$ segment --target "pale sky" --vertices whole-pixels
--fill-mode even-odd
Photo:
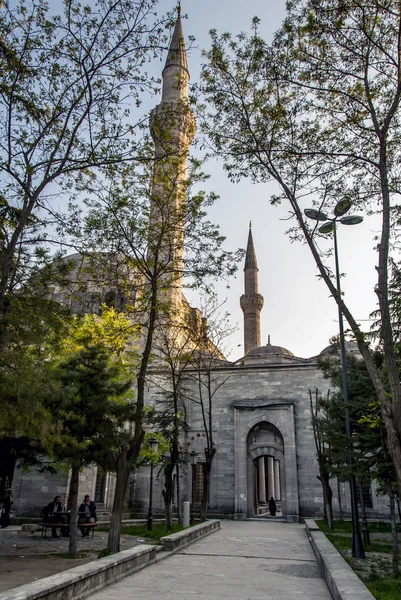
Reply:
[[[245,180],[238,184],[230,184],[219,161],[210,161],[204,169],[211,175],[209,187],[221,196],[210,214],[213,221],[219,224],[230,248],[246,247],[249,221],[252,221],[252,228],[259,269],[259,291],[264,297],[265,302],[261,317],[262,345],[266,344],[270,334],[272,344],[283,346],[298,356],[309,357],[318,354],[338,331],[337,307],[323,282],[317,279],[317,270],[308,249],[299,243],[291,244],[284,232],[288,227],[286,206],[274,207],[269,205],[269,198],[277,189],[275,184],[254,185]],[[209,46],[209,29],[214,28],[220,32],[229,31],[233,34],[250,30],[251,18],[256,15],[261,18],[261,33],[269,42],[275,30],[280,26],[285,14],[285,0],[250,0],[246,2],[235,0],[182,0],[182,11],[189,16],[183,22],[184,36],[195,35],[198,48],[192,48],[188,55],[191,83],[198,81],[201,49]],[[345,299],[354,315],[368,329],[370,324],[369,315],[376,307],[376,296],[374,292],[376,255],[374,248],[375,221],[364,215],[364,221],[360,226],[339,228],[340,270],[347,275],[341,280]],[[228,298],[226,306],[234,323],[238,322],[239,330],[231,339],[231,359],[236,359],[243,355],[243,315],[238,301],[243,291],[243,265],[241,265],[236,278],[230,281],[230,290],[223,283],[219,288],[220,298]],[[161,0],[160,9],[170,8],[172,3],[166,0]]]

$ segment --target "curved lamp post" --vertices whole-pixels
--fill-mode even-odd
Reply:
[[[333,232],[337,293],[339,300],[341,297],[340,272],[339,267],[337,239],[337,224],[341,223],[345,225],[355,225],[362,222],[363,217],[356,215],[345,215],[351,207],[352,203],[348,197],[338,202],[335,207],[333,218],[328,217],[324,212],[313,209],[305,209],[304,214],[309,218],[323,223],[319,228],[319,232],[326,234]],[[340,350],[342,371],[343,391],[346,435],[348,439],[348,464],[352,469],[353,459],[351,430],[349,416],[349,400],[347,374],[345,344],[343,320],[342,308],[338,303],[338,310],[340,341]],[[351,502],[352,525],[353,533],[352,556],[356,558],[365,558],[364,550],[360,533],[357,502],[357,493],[355,476],[351,473],[349,478]]]
[[[148,509],[147,526],[147,530],[151,532],[153,525],[153,473],[154,465],[151,459],[150,468],[150,477],[149,498]],[[156,453],[158,449],[159,442],[156,437],[150,438],[148,443],[151,450]]]

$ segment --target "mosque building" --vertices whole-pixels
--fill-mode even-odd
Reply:
[[[245,356],[233,363],[220,357],[213,369],[213,436],[216,453],[212,465],[209,495],[209,514],[241,519],[267,516],[269,499],[273,497],[277,503],[279,515],[288,522],[323,513],[322,490],[320,481],[310,411],[310,392],[317,390],[324,396],[330,384],[318,367],[318,357],[301,358],[270,340],[263,346],[260,321],[264,300],[258,289],[258,265],[251,227],[249,227],[244,273],[244,293],[240,299],[243,316]],[[181,19],[178,15],[163,74],[162,101],[152,112],[151,129],[157,151],[153,193],[162,197],[164,192],[159,182],[170,179],[174,167],[177,193],[169,196],[176,207],[184,200],[180,186],[186,175],[186,156],[195,132],[195,119],[187,103],[189,74]],[[179,498],[174,499],[176,505],[186,500],[199,501],[202,494],[203,461],[206,442],[202,411],[199,404],[189,399],[196,396],[196,382],[189,371],[185,378],[185,394],[182,400],[184,422],[181,444],[182,462],[179,473]],[[32,513],[42,507],[57,494],[67,496],[68,478],[65,473],[52,475],[36,472],[27,473],[16,466],[13,479],[15,506],[20,514]],[[106,508],[113,506],[114,476],[91,466],[82,473],[79,488],[92,496],[97,503]],[[149,489],[149,467],[142,467],[133,474],[128,500],[140,514],[147,515]],[[344,482],[332,482],[334,511],[350,512],[348,489]],[[156,468],[155,488],[153,494],[154,512],[160,514],[164,508],[160,491],[163,485],[162,471]],[[374,514],[388,514],[385,500],[375,495],[373,487],[365,493]],[[192,312],[182,293],[181,282],[177,276],[170,301],[179,308]],[[171,150],[164,147],[163,125],[167,120],[172,144],[179,159],[168,163]],[[182,263],[182,230],[175,231],[175,263],[178,272]],[[118,289],[100,290],[94,285],[84,293],[96,296],[97,307],[106,294],[118,294]],[[158,228],[160,204],[151,211],[151,227]],[[157,390],[149,383],[147,403],[157,403]],[[66,293],[55,289],[54,297],[65,302]],[[191,467],[190,456],[196,457]],[[77,255],[77,265],[81,264]]]

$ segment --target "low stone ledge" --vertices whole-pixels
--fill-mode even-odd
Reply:
[[[183,531],[163,537],[160,541],[164,549],[168,551],[176,550],[176,549],[184,547],[197,540],[205,536],[210,534],[220,528],[220,520],[210,520],[191,527]]]
[[[308,537],[318,561],[322,568],[326,582],[334,600],[374,600],[374,597],[332,544],[312,519],[305,519],[305,526]]]
[[[157,547],[152,545],[141,545],[92,562],[81,565],[58,574],[17,587],[0,594],[0,600],[34,600],[38,599],[51,600],[81,600],[108,585],[112,584],[129,575],[155,562],[156,558]]]
[[[306,528],[307,532],[316,531],[320,531],[319,527],[313,519],[305,519],[304,523],[305,523]]]

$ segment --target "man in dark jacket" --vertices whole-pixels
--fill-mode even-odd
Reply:
[[[61,514],[65,512],[65,507],[62,501],[60,496],[56,496],[53,501],[48,504],[42,511],[42,515],[45,522],[53,524],[59,523],[65,526],[66,520],[65,515]],[[63,537],[68,537],[69,534],[68,527],[61,527],[61,533]],[[57,528],[52,526],[52,537],[57,538]]]
[[[85,525],[83,524],[94,523],[97,521],[96,508],[96,504],[90,500],[90,495],[85,495],[84,501],[80,506],[78,510],[79,514],[78,524]],[[89,528],[83,526],[79,526],[83,537],[89,537]]]

